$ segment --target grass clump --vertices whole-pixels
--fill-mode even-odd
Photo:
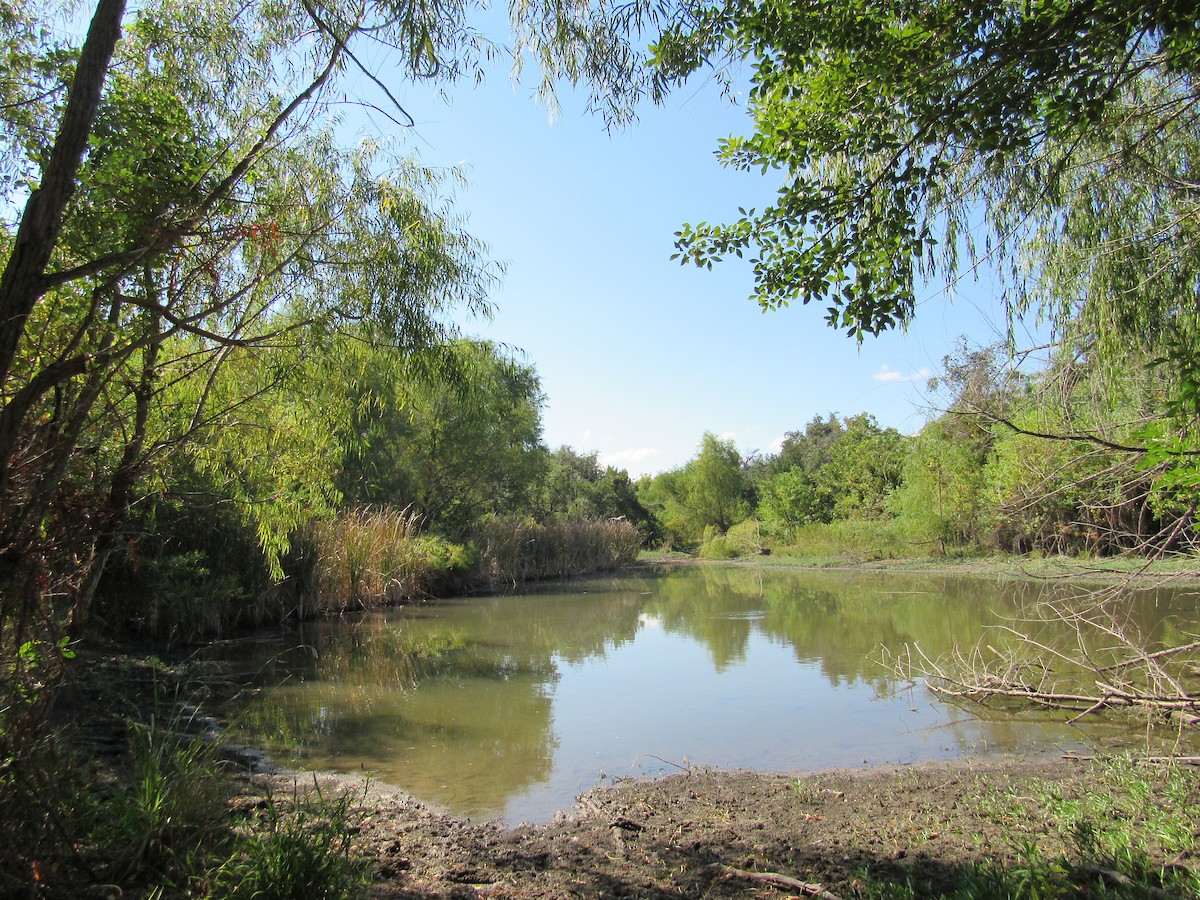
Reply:
[[[372,608],[449,591],[464,581],[472,570],[474,561],[468,549],[420,531],[419,517],[415,511],[380,508],[361,508],[341,514],[332,520],[316,523],[307,535],[316,561],[308,591],[317,594],[322,609],[338,611]]]
[[[356,831],[354,807],[355,796],[347,792],[326,797],[315,780],[312,791],[303,792],[296,783],[290,798],[282,801],[269,792],[262,807],[240,833],[231,856],[211,874],[210,897],[231,900],[343,900],[360,895],[367,881],[370,866],[354,852],[353,836]]]
[[[225,808],[218,784],[219,771],[213,744],[184,731],[191,723],[177,719],[164,723],[152,717],[148,722],[130,725],[131,764],[128,783],[101,797],[92,797],[90,841],[102,851],[101,869],[105,882],[129,885],[158,883],[181,886],[205,864],[205,849],[220,843],[226,831],[223,824]]]

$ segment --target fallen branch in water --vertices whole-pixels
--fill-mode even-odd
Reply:
[[[992,699],[1017,701],[1073,713],[1069,724],[1108,709],[1138,710],[1173,718],[1180,726],[1200,725],[1200,693],[1194,689],[1200,643],[1192,633],[1190,640],[1169,647],[1156,646],[1136,628],[1127,613],[1128,585],[1120,585],[1070,597],[1052,596],[1027,607],[1022,617],[992,628],[1011,641],[991,643],[983,638],[974,646],[934,660],[916,643],[891,660],[898,673],[909,680],[922,681],[931,691],[943,697],[986,703]],[[1042,636],[1047,625],[1073,630],[1073,639],[1053,642]]]

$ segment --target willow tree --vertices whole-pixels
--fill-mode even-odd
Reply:
[[[86,621],[89,603],[139,479],[160,457],[243,421],[240,414],[346,328],[401,353],[432,346],[455,333],[446,314],[454,306],[485,312],[495,270],[447,209],[445,193],[427,172],[389,151],[386,137],[342,146],[341,104],[367,103],[399,130],[412,123],[380,72],[365,64],[386,49],[395,77],[450,82],[478,77],[502,47],[474,29],[474,3],[311,0],[232,5],[189,0],[154,0],[127,11],[124,0],[97,0],[78,44],[58,3],[0,2],[0,38],[7,71],[0,83],[0,152],[4,208],[16,211],[0,240],[0,641],[21,647],[31,626],[64,611],[76,630]],[[641,16],[646,8],[531,2],[512,7],[512,58],[537,60],[546,94],[560,78],[594,84],[593,104],[620,120],[641,90],[634,53],[620,36],[621,16]],[[293,507],[261,535],[268,549],[283,539]],[[219,376],[230,365],[256,374],[245,381]]]
[[[819,0],[811,3],[733,2],[696,4],[657,41],[655,61],[662,84],[674,84],[705,65],[747,61],[753,70],[749,101],[754,133],[722,140],[718,158],[729,167],[775,173],[781,181],[773,204],[742,212],[730,223],[685,225],[676,239],[680,262],[709,266],[731,255],[753,257],[756,300],[767,310],[797,302],[824,304],[829,323],[858,338],[909,323],[922,285],[942,279],[951,287],[971,266],[999,261],[1010,315],[1047,315],[1069,353],[1120,373],[1131,357],[1156,359],[1171,389],[1173,421],[1143,431],[1111,429],[1097,437],[1188,470],[1176,487],[1195,480],[1191,431],[1200,408],[1200,367],[1195,350],[1200,326],[1200,233],[1195,229],[1200,41],[1193,3],[1131,0],[1098,5],[1084,0],[1036,3],[882,0]]]
[[[765,0],[697,5],[658,41],[656,63],[663,83],[679,81],[707,63],[746,59],[753,67],[750,103],[755,133],[722,141],[719,157],[727,166],[777,171],[782,179],[775,204],[727,224],[686,226],[678,238],[681,258],[706,265],[735,252],[755,251],[756,298],[767,309],[797,301],[829,303],[829,321],[859,336],[906,323],[914,312],[916,278],[941,271],[953,278],[961,249],[974,249],[966,229],[980,201],[1004,240],[1006,202],[1043,200],[1061,212],[1088,168],[1114,186],[1129,178],[1146,179],[1146,187],[1182,199],[1189,191],[1185,156],[1151,166],[1151,141],[1161,125],[1190,135],[1200,48],[1193,4],[1135,0],[1099,5],[1083,0],[1037,3],[883,0],[822,0],[802,4]],[[1102,160],[1080,148],[1102,140],[1128,152]],[[1125,225],[1130,239],[1154,237],[1141,218]],[[1118,141],[1117,122],[1129,130],[1124,141]]]

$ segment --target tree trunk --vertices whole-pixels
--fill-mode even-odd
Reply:
[[[45,274],[62,229],[64,212],[75,190],[77,176],[96,117],[107,72],[120,35],[127,0],[98,0],[79,58],[64,114],[40,183],[27,200],[9,258],[0,277],[0,383],[11,398],[14,393],[8,383],[29,315],[46,290]],[[21,409],[10,402],[0,413],[0,434],[5,438],[0,447],[0,472],[8,465],[19,424]]]

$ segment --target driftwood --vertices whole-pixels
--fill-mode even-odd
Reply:
[[[821,884],[804,882],[786,875],[770,872],[753,872],[728,866],[721,866],[722,872],[727,876],[757,881],[794,891],[803,896],[814,897],[820,900],[840,900],[839,896],[825,890]]]
[[[1122,607],[1130,585],[1121,584],[1073,597],[1044,600],[1035,605],[1021,623],[996,626],[996,630],[1017,639],[1016,646],[1000,649],[983,639],[968,651],[957,651],[948,658],[931,659],[917,643],[909,646],[892,662],[897,671],[908,679],[921,681],[939,696],[982,703],[995,699],[1014,700],[1073,713],[1070,724],[1107,709],[1135,709],[1174,718],[1182,727],[1200,725],[1200,694],[1194,688],[1196,653],[1200,648],[1200,639],[1155,649],[1122,618]],[[1076,630],[1075,646],[1065,650],[1034,638],[1035,629],[1047,623],[1063,624]]]

